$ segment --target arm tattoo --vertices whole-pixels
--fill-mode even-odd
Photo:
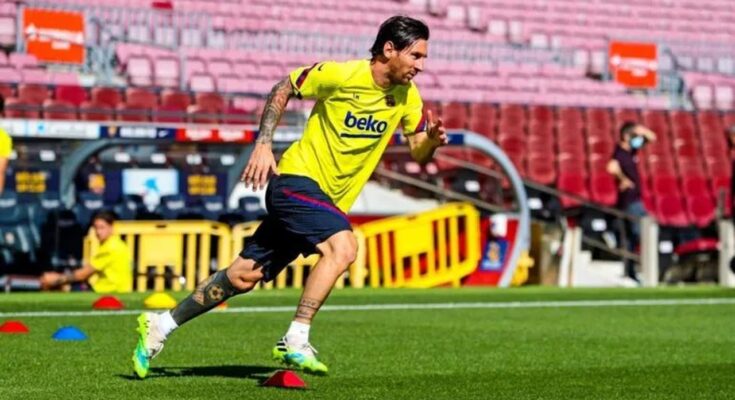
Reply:
[[[321,305],[321,301],[313,299],[307,298],[303,298],[299,303],[296,313],[296,317],[300,318],[304,318],[310,320],[312,319],[319,309]]]
[[[268,144],[272,142],[274,132],[291,96],[293,95],[293,89],[288,77],[275,85],[272,89],[267,98],[266,103],[261,118],[257,143]]]

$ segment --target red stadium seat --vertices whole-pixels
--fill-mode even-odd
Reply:
[[[248,124],[252,124],[256,122],[256,116],[244,110],[238,108],[230,107],[223,112],[222,122],[226,124],[237,124],[241,125]]]
[[[495,135],[497,116],[497,110],[493,105],[485,103],[472,103],[469,107],[469,129],[491,139],[494,139]]]
[[[152,117],[153,121],[160,122],[168,122],[177,123],[184,122],[187,116],[187,112],[185,107],[179,107],[175,105],[161,105],[156,108],[153,113]]]
[[[224,98],[220,95],[215,93],[199,93],[195,95],[195,104],[205,109],[215,109],[221,112],[225,107],[226,103]]]
[[[21,98],[9,98],[5,100],[5,110],[4,115],[8,118],[40,118],[40,105]]]
[[[56,100],[66,101],[78,107],[85,101],[87,100],[87,92],[83,87],[79,86],[62,85],[55,88],[55,96]]]
[[[161,105],[166,106],[170,106],[185,109],[191,104],[191,99],[188,93],[186,93],[174,90],[164,90],[161,95]]]
[[[46,86],[34,84],[21,84],[18,88],[18,97],[26,102],[33,104],[41,105],[49,96],[48,90]]]
[[[679,192],[678,180],[675,175],[668,175],[664,173],[659,174],[651,175],[651,188],[655,195],[661,195],[677,193]]]
[[[522,106],[515,104],[502,104],[500,110],[500,127],[511,127],[519,129],[525,128],[526,123],[526,119],[525,110]]]
[[[131,107],[146,108],[152,109],[156,107],[158,102],[158,98],[156,94],[151,91],[147,89],[139,88],[128,88],[126,91],[126,104]]]
[[[0,83],[0,96],[1,96],[6,99],[10,98],[15,96],[15,89],[13,85],[8,83]]]
[[[600,173],[592,173],[590,179],[590,192],[592,200],[603,205],[611,207],[617,203],[618,190],[615,179],[613,176],[605,172]]]
[[[96,87],[91,90],[91,102],[97,104],[104,104],[111,108],[115,109],[121,101],[121,94],[117,89],[105,87]]]
[[[463,129],[467,128],[468,114],[467,104],[455,102],[451,102],[443,106],[441,114],[444,126],[448,129]]]
[[[586,182],[586,176],[578,173],[564,173],[560,171],[558,178],[557,187],[561,192],[579,196],[585,199],[589,199],[589,193]],[[579,206],[582,204],[581,200],[576,199],[562,194],[560,200],[563,208],[567,209]]]
[[[121,121],[128,121],[143,122],[150,121],[151,108],[134,105],[124,103],[118,105],[117,110],[117,119]]]
[[[556,169],[554,155],[546,154],[536,154],[528,156],[528,166],[527,170],[529,179],[537,183],[548,185],[552,185],[556,180]]]
[[[657,218],[661,225],[679,227],[683,227],[688,225],[687,215],[683,206],[681,199],[678,194],[668,194],[655,197],[655,205],[657,212]]]
[[[47,100],[44,104],[43,113],[44,111],[44,117],[48,119],[71,120],[78,120],[77,109],[74,104],[66,101],[58,100]]]
[[[104,121],[113,120],[115,117],[114,109],[108,104],[103,102],[85,101],[80,106],[80,117],[82,120],[93,121]]]
[[[689,195],[684,197],[686,202],[689,219],[693,224],[701,228],[708,226],[714,219],[715,215],[715,205],[708,194],[702,194],[698,195]]]
[[[551,125],[554,120],[554,113],[552,108],[548,106],[540,105],[529,106],[529,119],[530,123],[538,123],[544,125]]]

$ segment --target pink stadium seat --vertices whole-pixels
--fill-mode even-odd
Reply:
[[[8,46],[15,45],[16,39],[16,23],[15,19],[11,16],[2,15],[0,18],[0,45]]]
[[[159,59],[155,59],[153,65],[155,85],[162,87],[171,88],[178,87],[180,82],[180,74],[179,61],[174,58],[163,58]]]
[[[215,81],[211,75],[201,74],[192,75],[189,79],[189,86],[190,90],[197,92],[212,92],[216,91]]]
[[[148,57],[140,56],[133,56],[128,59],[126,69],[130,84],[137,86],[149,86],[153,84],[153,71],[150,59]]]
[[[10,54],[9,59],[9,64],[15,66],[16,69],[30,68],[34,68],[38,66],[38,62],[36,57],[32,54],[20,53],[14,53],[16,52]]]

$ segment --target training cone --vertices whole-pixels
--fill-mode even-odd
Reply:
[[[25,334],[29,333],[29,329],[25,324],[20,321],[10,320],[0,325],[0,333],[11,334]]]
[[[83,332],[77,328],[73,326],[67,326],[61,328],[54,333],[52,337],[53,339],[61,341],[79,341],[86,340],[87,336]]]
[[[169,309],[175,307],[177,303],[175,299],[166,293],[154,293],[146,298],[144,301],[144,307],[151,309]]]
[[[123,304],[116,296],[103,296],[93,303],[93,309],[119,310],[124,308]]]
[[[306,389],[306,384],[295,372],[288,370],[278,370],[265,381],[262,384],[262,386],[271,387],[275,387],[295,389]]]
[[[225,302],[224,302],[220,304],[215,309],[224,310],[228,308],[228,304]]]

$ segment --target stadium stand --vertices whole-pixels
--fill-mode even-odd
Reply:
[[[246,1],[176,0],[166,6],[146,0],[114,1],[60,0],[55,2],[30,0],[22,4],[0,2],[0,42],[9,52],[0,51],[0,92],[6,99],[5,118],[172,123],[253,124],[273,83],[294,68],[321,60],[365,57],[376,26],[391,14],[404,13],[424,19],[432,28],[432,54],[425,72],[416,77],[427,109],[442,117],[448,128],[473,130],[500,145],[528,184],[556,188],[567,195],[555,196],[531,190],[531,198],[540,202],[534,216],[548,219],[559,206],[566,215],[577,211],[585,203],[611,207],[618,201],[615,180],[604,170],[624,121],[640,121],[659,134],[659,140],[641,153],[642,197],[647,208],[662,225],[686,228],[712,226],[723,190],[725,215],[731,215],[730,161],[725,130],[735,123],[735,60],[733,56],[735,10],[727,0],[638,2],[626,0],[604,3],[562,0],[527,3],[503,0],[449,2],[442,0],[381,1],[287,0],[276,4],[263,0]],[[83,10],[89,21],[86,34],[91,47],[109,47],[114,54],[114,79],[46,64],[14,47],[18,17],[23,5],[60,10]],[[110,206],[124,219],[205,218],[233,223],[261,218],[263,210],[251,200],[241,199],[238,211],[224,207],[225,192],[194,199],[181,195],[162,196],[160,206],[151,210],[125,193],[100,199],[86,192],[70,211],[56,206],[31,217],[36,227],[51,223],[63,226],[71,216],[82,229],[94,210]],[[420,166],[401,156],[389,154],[382,165],[484,199],[494,199],[509,183],[462,172],[456,158],[493,171],[498,167],[483,154],[466,148],[448,148],[429,166]],[[607,47],[610,39],[634,37],[662,43],[657,66],[660,82],[654,91],[629,90],[607,78]],[[144,167],[140,160],[105,164],[107,181],[124,168]],[[313,102],[291,102],[289,110],[296,113],[308,112]],[[333,13],[301,13],[303,5],[333,8]],[[177,164],[184,171],[190,166]]]

